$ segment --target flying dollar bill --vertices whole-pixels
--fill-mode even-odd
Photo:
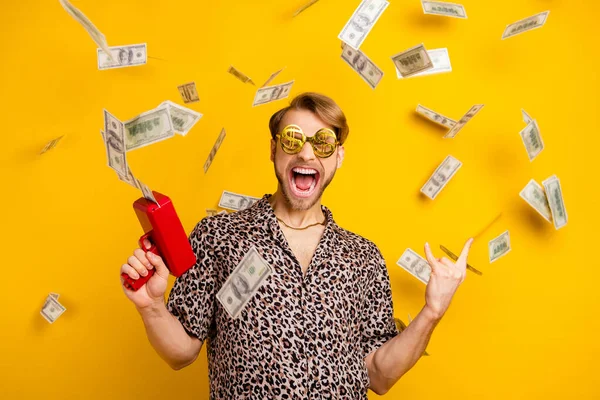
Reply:
[[[110,51],[105,37],[96,27],[80,10],[75,7],[67,0],[59,0],[60,3],[67,12],[70,15],[79,23],[84,27],[97,46],[101,48],[108,56],[114,62],[116,61]]]
[[[421,0],[424,14],[429,14],[459,18],[466,19],[467,17],[465,9],[462,5],[453,3],[430,1]]]
[[[127,165],[127,174],[125,175],[121,175],[117,170],[118,179],[132,186],[137,189],[141,189],[136,185],[138,185],[137,180],[133,175],[129,167],[129,165]],[[106,136],[104,132],[100,131],[101,135],[106,146]],[[109,157],[108,148],[107,150],[107,157]],[[110,162],[110,159],[107,161]]]
[[[402,77],[406,78],[433,68],[433,64],[426,49],[423,44],[421,44],[401,52],[393,56],[392,59],[397,70]]]
[[[125,128],[125,138],[126,150],[130,151],[144,147],[172,137],[175,134],[171,117],[169,110],[170,105],[164,104],[150,111],[143,113],[128,121],[124,122]]]
[[[568,218],[565,206],[560,183],[559,179],[554,175],[542,182],[545,189],[546,194],[551,212],[554,225],[557,230],[561,228],[567,224]]]
[[[51,324],[57,320],[67,309],[58,301],[58,296],[48,295],[42,308],[40,314]]]
[[[100,49],[102,48],[97,49],[97,53],[98,69],[101,70],[130,67],[144,65],[147,63],[147,50],[146,43],[131,45],[110,47],[106,50]]]
[[[310,0],[310,1],[302,6],[296,10],[292,16],[293,18],[295,17],[304,11],[311,6],[315,4],[318,0]]]
[[[477,104],[472,107],[446,134],[443,138],[454,138],[457,134],[473,117],[479,113],[484,106],[483,104]]]
[[[542,139],[538,125],[536,120],[532,120],[524,129],[520,131],[520,135],[525,146],[530,162],[534,160],[541,152],[544,148],[544,144]]]
[[[502,36],[502,40],[506,39],[525,32],[535,29],[540,28],[545,24],[550,11],[546,11],[535,15],[516,22],[508,25],[507,26]]]
[[[234,67],[230,65],[230,66],[227,72],[229,73],[244,83],[249,83],[253,85],[255,85],[251,78],[241,72]]]
[[[433,66],[432,68],[410,76],[407,78],[411,78],[429,75],[451,72],[452,68],[447,48],[441,48],[437,49],[427,50],[427,53],[432,62]],[[397,79],[403,79],[403,77],[398,69],[396,67]]]
[[[138,188],[142,191],[143,196],[148,200],[158,204],[158,202],[155,197],[153,191],[146,185],[142,182],[140,180],[136,179],[136,183]]]
[[[127,176],[128,167],[126,157],[125,132],[124,124],[118,119],[106,110],[104,110],[104,129],[103,138],[104,138],[107,155],[108,165],[120,175]]]
[[[429,281],[431,273],[431,268],[427,261],[410,248],[407,248],[397,262],[397,265],[404,269],[416,278],[425,284],[427,284]]]
[[[223,307],[232,319],[238,318],[240,314],[249,302],[271,274],[272,270],[269,264],[260,255],[253,245],[230,275],[217,294],[217,298]]]
[[[338,38],[353,48],[358,50],[375,24],[389,4],[389,2],[384,0],[363,0],[353,14],[338,36]]]
[[[533,120],[529,115],[523,108],[522,111],[523,121],[526,123],[524,124],[528,124]]]
[[[172,123],[173,127],[175,133],[185,136],[197,122],[204,116],[200,113],[185,107],[179,105],[171,101],[167,100],[160,104],[159,107],[165,105],[168,107],[168,111],[171,118]]]
[[[451,155],[448,155],[438,167],[433,174],[420,190],[426,196],[433,200],[447,184],[462,165],[462,163]]]
[[[450,128],[454,127],[457,122],[432,110],[425,107],[419,104],[416,109],[417,113],[434,122],[445,127]]]
[[[273,86],[265,87],[260,88],[256,93],[252,107],[265,104],[288,97],[289,94],[293,85],[294,81],[289,82]]]
[[[216,154],[223,142],[226,135],[225,127],[224,129],[223,127],[219,135],[208,156],[203,168],[204,169],[204,173],[206,174],[212,163]]]
[[[178,89],[183,100],[186,104],[199,101],[199,98],[195,82],[191,82],[178,86]]]
[[[61,136],[51,140],[51,141],[47,143],[43,149],[41,150],[40,155],[45,153],[50,150],[56,147],[56,146],[64,136],[65,135],[61,135]]]
[[[510,241],[510,235],[508,230],[499,236],[491,240],[488,245],[489,249],[489,258],[491,264],[493,262],[505,255],[511,250]]]
[[[524,187],[520,193],[520,197],[523,199],[543,217],[549,222],[552,222],[552,218],[551,211],[546,194],[542,186],[538,184],[535,180],[531,179],[528,184]]]
[[[223,191],[223,193],[221,197],[218,205],[220,208],[224,208],[237,211],[240,211],[250,207],[260,199],[255,197],[250,196],[246,196],[227,191]]]
[[[285,68],[285,67],[271,74],[269,78],[267,80],[261,87],[262,88],[266,86],[280,74]]]
[[[359,50],[354,49],[344,43],[344,46],[341,58],[355,71],[359,74],[366,83],[374,90],[383,77],[383,71],[379,68],[363,53]]]

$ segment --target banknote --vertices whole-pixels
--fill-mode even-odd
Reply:
[[[285,69],[285,67],[271,74],[269,78],[267,80],[261,87],[261,88],[266,86]]]
[[[535,15],[516,22],[508,25],[507,26],[502,36],[502,40],[506,39],[525,32],[535,29],[540,28],[545,24],[550,11],[546,11]]]
[[[541,215],[549,222],[552,222],[552,218],[551,211],[546,194],[542,186],[538,184],[535,180],[531,179],[528,184],[524,187],[520,193],[520,197],[522,198]]]
[[[199,98],[195,82],[191,82],[178,86],[178,89],[184,102],[186,104],[199,101]]]
[[[104,130],[103,137],[107,154],[108,166],[117,172],[117,174],[127,176],[128,167],[126,157],[125,132],[124,124],[105,109],[104,112]]]
[[[142,188],[138,186],[139,182],[132,173],[129,167],[128,168],[127,175],[122,175],[118,174],[119,181],[120,180],[128,184],[137,189],[142,190]]]
[[[446,185],[462,165],[462,163],[451,155],[448,155],[438,167],[433,174],[421,189],[420,191],[429,198],[433,200]]]
[[[98,69],[102,70],[128,67],[144,65],[147,63],[147,50],[146,43],[140,44],[109,47],[108,52],[100,48],[97,51]]]
[[[544,144],[542,139],[538,125],[536,120],[532,120],[524,129],[520,131],[520,135],[527,151],[530,162],[534,160],[541,152],[544,148]]]
[[[53,296],[49,295],[46,299],[44,304],[40,312],[43,317],[50,323],[54,322],[67,310],[58,300],[58,299]]]
[[[559,179],[554,175],[542,182],[548,201],[551,212],[554,225],[557,230],[561,228],[567,224],[568,218],[564,202],[563,196]]]
[[[362,0],[358,7],[353,14],[338,36],[338,38],[354,49],[359,49],[360,47],[375,24],[389,4],[389,2],[384,0]]]
[[[510,241],[510,235],[508,230],[499,236],[491,240],[488,245],[489,249],[489,258],[491,264],[493,262],[505,255],[511,250]]]
[[[477,113],[481,111],[484,106],[483,104],[477,104],[472,107],[446,134],[443,138],[454,138],[457,134]]]
[[[60,294],[51,292],[50,294],[49,292],[49,296],[53,297],[54,299],[58,300],[60,296]]]
[[[452,128],[457,122],[432,110],[425,107],[419,104],[416,109],[417,113],[432,121],[441,125],[448,128]]]
[[[273,86],[263,87],[259,89],[256,93],[253,103],[253,107],[256,106],[265,104],[288,97],[290,91],[293,85],[294,81],[289,82]]]
[[[185,107],[179,105],[171,101],[167,100],[160,104],[160,106],[167,105],[169,114],[170,115],[173,127],[175,133],[185,136],[197,122],[204,116],[200,113]]]
[[[84,27],[97,46],[101,48],[108,56],[114,63],[116,60],[112,54],[110,53],[108,45],[106,41],[105,35],[100,32],[96,27],[80,10],[75,7],[67,0],[59,0],[60,3],[67,12],[78,22]]]
[[[533,120],[523,108],[522,111],[523,121],[527,124],[528,124]]]
[[[54,139],[53,139],[45,145],[45,147],[41,150],[40,155],[54,148],[64,136],[65,135],[62,135],[58,137]]]
[[[421,44],[401,52],[393,56],[392,59],[397,70],[402,77],[408,77],[433,68],[433,64],[426,49],[423,44]]]
[[[146,185],[142,182],[140,180],[136,179],[137,187],[142,191],[143,195],[146,199],[155,203],[158,204],[158,202],[155,197],[153,191]]]
[[[225,128],[222,128],[222,129],[215,143],[212,148],[206,161],[204,165],[204,173],[206,174],[212,163],[217,152],[222,144],[226,134]]]
[[[230,65],[228,72],[237,78],[244,83],[249,83],[253,85],[255,85],[251,78],[241,72],[234,67]]]
[[[344,48],[341,57],[352,69],[356,71],[369,86],[374,90],[383,77],[383,71],[374,64],[364,53],[349,46],[344,43]]]
[[[442,73],[451,72],[452,68],[447,48],[442,48],[438,49],[427,50],[427,53],[432,62],[433,66],[432,68],[410,76],[409,78]],[[396,67],[397,79],[403,79],[403,78],[399,70]]]
[[[125,128],[125,137],[126,151],[138,149],[158,142],[173,137],[175,133],[169,109],[170,105],[164,104],[152,110],[143,113],[128,121],[124,122]]]
[[[217,215],[217,210],[215,209],[206,209],[206,212],[208,217]]]
[[[296,10],[292,16],[293,17],[295,17],[304,11],[311,6],[315,4],[318,0],[310,0],[310,1],[302,6]]]
[[[465,9],[462,5],[453,3],[430,1],[421,0],[424,14],[430,14],[453,17],[466,19],[467,17]]]
[[[265,282],[272,272],[270,265],[262,258],[255,247],[253,245],[245,255],[241,261],[230,275],[217,294],[217,298],[232,319],[236,319],[247,304],[254,297],[256,293]]]
[[[242,195],[226,191],[224,191],[221,197],[218,205],[220,208],[224,208],[237,211],[243,210],[250,207],[260,199],[255,197],[247,196]]]
[[[426,284],[429,282],[431,272],[431,268],[427,261],[410,248],[407,248],[397,262],[397,264],[415,277],[422,282]]]

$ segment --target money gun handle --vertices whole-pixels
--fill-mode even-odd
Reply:
[[[137,279],[132,279],[128,274],[124,273],[121,274],[124,280],[123,284],[127,289],[131,290],[136,291],[140,288],[152,277],[155,272],[155,268],[153,268],[148,270],[148,274]],[[151,252],[161,257],[157,247],[152,243],[150,243],[150,247],[145,248],[144,243],[144,239],[148,239],[149,242],[151,237],[152,231],[140,236],[139,242],[140,248],[146,252]]]

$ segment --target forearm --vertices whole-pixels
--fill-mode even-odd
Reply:
[[[199,350],[194,348],[192,339],[185,330],[179,320],[170,313],[166,308],[165,303],[161,303],[141,309],[137,309],[143,320],[145,327],[147,336],[151,344],[160,357],[174,369],[180,369],[192,363],[195,359]]]
[[[379,348],[374,352],[371,364],[368,372],[371,382],[371,388],[376,392],[381,394],[385,393],[407,372],[415,365],[424,352],[430,339],[434,329],[439,321],[439,317],[435,316],[433,312],[425,306],[421,311],[402,333],[394,337]]]

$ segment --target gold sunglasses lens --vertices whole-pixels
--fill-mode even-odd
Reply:
[[[286,152],[296,152],[300,150],[303,144],[303,136],[300,128],[293,126],[289,126],[284,129],[280,135],[280,139],[282,147]]]

